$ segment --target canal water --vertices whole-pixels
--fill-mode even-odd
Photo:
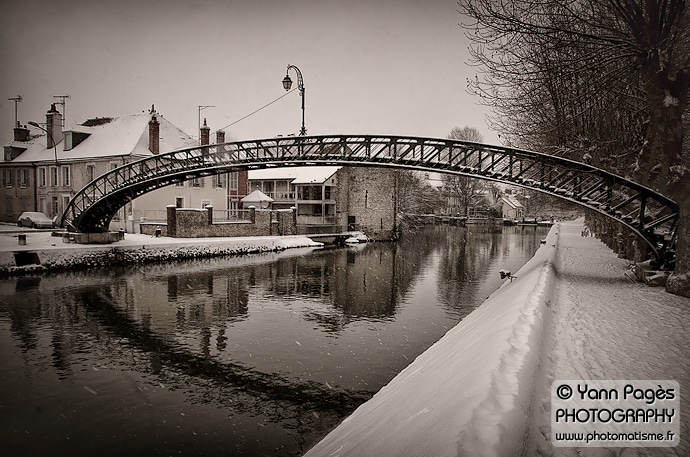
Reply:
[[[276,253],[0,279],[0,440],[4,455],[115,455],[296,456],[306,451],[477,306],[501,284],[499,269],[518,270],[534,253],[549,229],[529,227],[505,227],[502,233],[492,234],[469,228],[436,226],[394,242],[380,242],[346,248],[294,249]]]

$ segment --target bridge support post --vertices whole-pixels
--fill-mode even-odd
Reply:
[[[167,213],[167,235],[174,238],[177,237],[177,229],[176,212],[177,208],[176,205],[169,205],[166,207]]]

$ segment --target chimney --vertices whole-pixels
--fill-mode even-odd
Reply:
[[[225,143],[225,132],[221,130],[218,130],[216,133],[216,144],[220,144]]]
[[[27,141],[28,140],[30,131],[29,130],[26,126],[22,127],[18,121],[17,125],[14,129],[14,141],[23,142]]]
[[[200,144],[203,145],[207,145],[209,144],[210,136],[210,129],[207,125],[207,121],[204,117],[204,122],[202,127],[200,129]]]
[[[51,149],[55,147],[55,145],[61,142],[63,138],[62,129],[62,115],[56,108],[54,102],[46,115],[46,129],[48,133],[47,138],[47,149]]]
[[[160,125],[152,106],[152,115],[148,125],[149,125],[149,150],[154,154],[159,154],[160,150],[159,151],[160,129]]]

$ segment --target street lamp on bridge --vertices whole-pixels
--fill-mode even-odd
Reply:
[[[29,121],[28,124],[34,127],[38,128],[43,131],[49,136],[51,141],[53,144],[54,151],[55,161],[56,166],[60,165],[59,164],[57,156],[57,145],[50,131],[49,131],[36,122],[32,121]]]
[[[302,121],[302,125],[300,131],[300,136],[306,135],[305,120],[305,90],[302,75],[300,70],[296,66],[292,65],[288,65],[285,78],[283,78],[282,83],[285,90],[289,91],[291,87],[293,82],[289,75],[289,70],[292,69],[294,70],[297,76],[298,89],[299,89],[301,97]]]

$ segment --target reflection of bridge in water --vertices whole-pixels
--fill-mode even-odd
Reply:
[[[97,178],[78,192],[69,204],[61,218],[60,225],[76,232],[106,232],[114,213],[130,200],[153,190],[190,179],[241,170],[284,166],[335,165],[389,167],[455,174],[496,181],[532,189],[570,201],[606,216],[626,226],[647,242],[657,258],[674,242],[679,216],[679,207],[674,201],[644,186],[584,163],[530,151],[447,139],[393,136],[347,135],[280,137],[192,147],[154,156],[124,165]],[[661,232],[666,232],[666,243],[660,246]]]

